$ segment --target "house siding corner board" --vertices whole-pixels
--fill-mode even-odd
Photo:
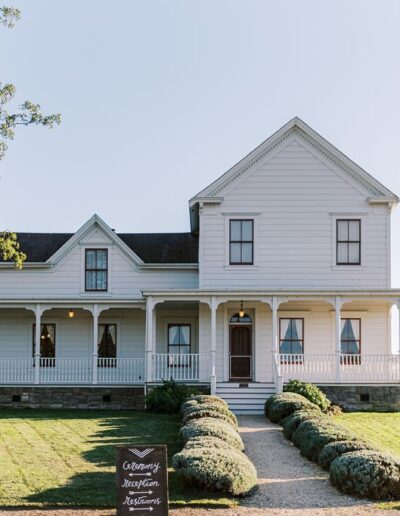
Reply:
[[[329,167],[296,141],[293,141],[270,160],[262,160],[223,192],[223,202],[218,206],[205,206],[201,213],[201,246],[203,254],[206,258],[202,264],[202,282],[200,286],[206,288],[256,288],[261,284],[267,288],[337,288],[352,288],[362,284],[364,288],[388,288],[387,266],[389,213],[386,208],[381,206],[371,207],[367,202],[367,196],[336,171]],[[333,214],[347,214],[347,218],[362,218],[362,263],[360,267],[335,266],[335,252],[332,219],[337,217]],[[228,249],[228,219],[252,218],[255,222],[254,233],[254,266],[229,266]]]

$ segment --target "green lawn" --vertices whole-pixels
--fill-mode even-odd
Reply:
[[[355,412],[343,414],[334,418],[337,422],[345,426],[351,430],[362,439],[366,440],[370,443],[377,449],[388,453],[400,459],[400,413]]]
[[[169,458],[182,447],[178,435],[180,421],[177,415],[156,415],[145,413],[114,411],[10,410],[0,410],[0,506],[40,506],[70,506],[115,507],[115,446],[127,444],[167,444]],[[174,471],[169,469],[170,500],[172,505],[229,507],[235,504],[234,500],[215,496],[195,490],[183,489]]]

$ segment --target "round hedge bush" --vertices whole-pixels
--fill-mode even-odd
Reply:
[[[330,479],[333,485],[337,487],[345,493],[351,494],[375,500],[388,499],[400,500],[400,463],[391,457],[375,451],[367,450],[362,450],[343,454],[332,462],[330,468]]]
[[[225,406],[214,403],[207,404],[199,404],[192,406],[187,407],[183,412],[183,417],[193,416],[192,420],[196,418],[194,414],[198,413],[203,412],[203,413],[208,411],[213,413],[212,418],[215,412],[217,412],[227,417],[231,421],[235,428],[238,428],[238,422],[236,417],[230,410],[230,409]],[[202,415],[196,416],[198,417],[207,417]]]
[[[203,418],[211,418],[225,422],[229,424],[237,430],[238,426],[233,419],[226,414],[213,410],[209,409],[207,410],[200,410],[194,411],[189,413],[183,417],[183,425],[189,424],[191,421],[196,420]]]
[[[286,417],[290,415],[294,412],[301,409],[314,408],[315,405],[299,394],[293,393],[283,393],[281,394],[273,395],[265,402],[265,415],[273,422],[279,423],[281,421]]]
[[[178,474],[187,485],[191,485],[213,491],[220,491],[235,496],[243,496],[248,494],[257,486],[257,476],[256,471],[253,465],[243,453],[235,449],[201,448],[195,448],[191,449],[185,449],[181,452],[174,455],[172,464]]]
[[[331,464],[335,459],[343,454],[355,451],[366,450],[372,449],[366,443],[362,441],[355,440],[353,441],[335,441],[331,442],[324,446],[320,453],[318,457],[318,463],[323,469],[329,470]]]
[[[315,462],[318,462],[318,457],[324,446],[333,441],[357,440],[355,436],[348,430],[328,421],[317,419],[303,421],[292,435],[293,443],[300,448],[302,455]]]
[[[244,448],[243,442],[237,431],[228,423],[211,418],[203,418],[201,419],[194,420],[181,428],[180,433],[183,440],[185,442],[194,437],[205,436],[210,436],[219,438],[227,442],[231,446],[242,451]]]
[[[184,401],[181,406],[181,413],[184,414],[187,409],[203,404],[212,405],[216,405],[221,406],[229,410],[228,404],[221,398],[217,396],[211,395],[197,395],[195,396],[191,396]]]
[[[198,437],[194,437],[188,440],[185,445],[184,449],[186,450],[196,448],[211,448],[228,449],[232,449],[231,445],[230,445],[225,441],[219,438],[211,436],[200,436]]]
[[[310,383],[304,382],[297,380],[290,380],[283,388],[283,392],[290,392],[299,394],[303,396],[311,402],[318,406],[323,412],[327,412],[331,404],[330,400],[326,396],[316,385]]]
[[[294,413],[288,416],[281,421],[282,426],[284,435],[289,439],[291,439],[293,434],[297,429],[300,424],[304,421],[319,418],[325,420],[326,417],[317,406],[314,408],[309,408],[295,411]]]

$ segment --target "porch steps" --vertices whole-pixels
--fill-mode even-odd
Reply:
[[[259,415],[264,413],[264,406],[266,399],[275,393],[275,385],[272,383],[258,383],[254,382],[248,383],[224,382],[217,382],[216,389],[216,394],[225,400],[228,404],[230,409],[236,414]]]

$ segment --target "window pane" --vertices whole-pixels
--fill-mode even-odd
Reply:
[[[350,321],[351,325],[352,333],[354,337],[354,339],[358,341],[360,338],[360,320],[356,319],[354,319]]]
[[[106,290],[106,279],[107,275],[106,271],[96,271],[98,272],[94,273],[96,276],[96,290]]]
[[[92,271],[88,271],[87,273],[86,271],[86,289],[91,290],[95,290],[96,286],[95,279],[96,281],[96,272]]]
[[[55,325],[51,324],[42,324],[41,327],[40,353],[40,356],[44,358],[55,358]]]
[[[241,221],[230,221],[230,240],[233,241],[240,241],[241,239]]]
[[[94,250],[86,250],[86,268],[91,269],[97,268],[96,267],[96,251]]]
[[[280,343],[280,353],[283,354],[287,354],[291,353],[291,346],[290,341],[285,341],[285,340]]]
[[[180,353],[183,354],[190,354],[190,346],[180,346]],[[186,358],[185,363],[187,363],[187,359]]]
[[[342,241],[347,241],[348,239],[348,221],[343,220],[338,220],[337,231],[338,231],[337,240]]]
[[[360,260],[359,244],[357,243],[349,243],[348,246],[349,257],[348,262],[351,263],[358,263]]]
[[[241,244],[230,244],[230,262],[233,263],[240,263],[241,261]]]
[[[253,259],[253,254],[252,245],[250,242],[249,244],[245,243],[246,244],[241,244],[242,246],[242,263],[252,263]]]
[[[348,244],[346,243],[339,243],[337,249],[337,255],[338,253],[337,259],[338,263],[348,263]]]
[[[181,326],[180,329],[180,344],[189,345],[190,343],[190,326]]]
[[[179,345],[180,341],[180,335],[179,326],[170,326],[168,332],[168,341],[169,345]]]
[[[349,240],[352,241],[359,241],[360,239],[359,228],[360,230],[360,225],[359,221],[349,221]]]
[[[296,335],[292,337],[295,339],[303,339],[303,320],[301,319],[293,319],[293,323],[295,328],[296,334]]]
[[[98,356],[101,358],[116,358],[116,324],[99,324],[98,337]]]
[[[292,347],[291,352],[295,354],[303,354],[302,343],[300,340],[294,340],[296,341],[292,341]]]
[[[253,221],[249,220],[250,221],[242,221],[242,241],[252,242],[253,240]]]
[[[97,261],[96,268],[106,270],[107,268],[107,250],[98,250],[97,253]]]

